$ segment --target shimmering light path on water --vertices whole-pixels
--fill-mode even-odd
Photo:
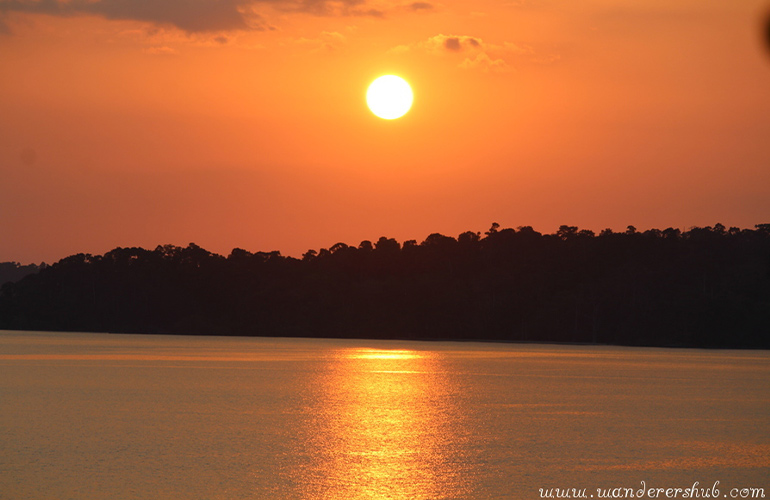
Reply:
[[[653,486],[680,487],[719,482],[724,494],[734,487],[763,487],[770,496],[770,355],[767,351],[712,351],[603,347],[287,339],[274,339],[0,332],[0,499],[149,499],[405,499],[538,499],[538,488],[596,488]]]

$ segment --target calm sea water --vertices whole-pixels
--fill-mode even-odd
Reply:
[[[760,487],[770,497],[770,351],[715,351],[572,346],[156,336],[25,332],[0,332],[0,499],[540,499],[539,488],[586,488],[589,496],[598,488],[681,487],[719,483],[720,497],[735,488]]]

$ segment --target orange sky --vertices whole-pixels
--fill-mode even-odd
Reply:
[[[770,222],[770,51],[761,44],[762,19],[770,7],[767,1],[681,0],[543,0],[408,2],[381,0],[67,0],[0,0],[0,261],[51,262],[77,252],[102,253],[118,246],[197,245],[225,255],[234,247],[298,256],[306,250],[384,236],[422,241],[432,231],[454,236],[466,230],[485,231],[494,220],[506,227],[530,225],[546,233],[565,223],[595,230],[724,224],[745,227]],[[396,73],[412,83],[416,102],[406,117],[392,121],[379,120],[365,108],[365,88],[377,75]]]

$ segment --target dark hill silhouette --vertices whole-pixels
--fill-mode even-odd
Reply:
[[[37,273],[41,267],[45,267],[45,263],[42,263],[40,267],[34,264],[22,265],[16,262],[0,262],[0,285],[1,285],[7,282],[13,282],[18,281],[24,277],[31,274]]]
[[[572,226],[561,226],[555,234],[542,234],[528,227],[502,229],[495,223],[485,234],[466,232],[456,238],[433,233],[421,243],[383,238],[351,247],[343,243],[303,254],[302,260],[283,256],[278,252],[251,252],[236,248],[226,257],[214,254],[192,243],[185,248],[169,245],[153,249],[117,248],[103,255],[76,254],[17,281],[3,285],[0,294],[0,329],[235,335],[564,342],[597,343],[629,345],[770,348],[770,224],[757,225],[754,230],[723,227],[638,231],[631,226],[623,234],[605,230],[598,234]]]

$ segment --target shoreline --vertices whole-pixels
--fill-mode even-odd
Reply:
[[[80,331],[30,330],[16,330],[0,329],[0,334],[7,332],[14,333],[39,333],[68,335],[74,334],[145,336],[191,337],[200,338],[248,338],[271,339],[322,340],[369,341],[404,342],[435,343],[475,343],[509,345],[575,346],[592,347],[616,347],[650,349],[668,349],[681,350],[686,349],[708,351],[770,351],[769,349],[746,347],[708,347],[684,345],[641,345],[577,342],[542,341],[532,340],[475,339],[439,338],[370,337],[316,336],[281,336],[269,335],[207,334],[182,333],[110,332]]]

